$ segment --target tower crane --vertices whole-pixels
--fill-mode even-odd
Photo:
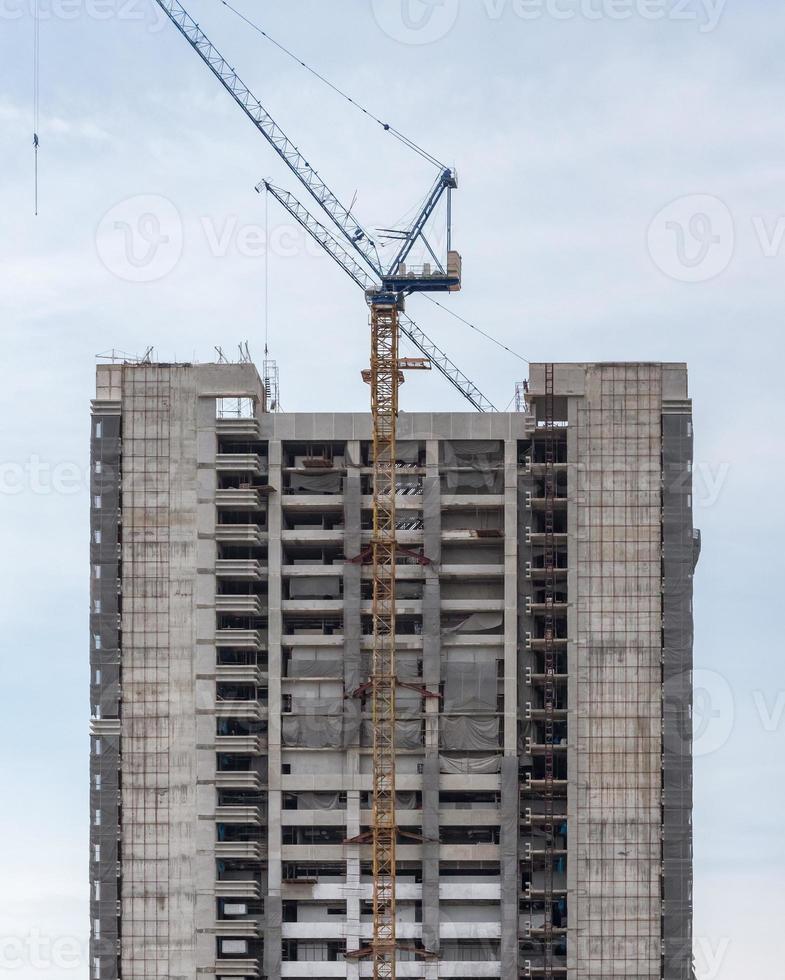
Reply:
[[[255,187],[258,192],[264,190],[274,198],[307,233],[347,274],[368,295],[379,289],[379,284],[353,256],[343,247],[342,243],[299,202],[291,193],[276,186],[264,179]],[[401,311],[399,315],[399,329],[425,357],[476,410],[481,413],[496,412],[496,408],[480,390],[420,328],[413,319]]]
[[[396,932],[396,811],[395,709],[397,684],[395,656],[396,614],[396,566],[399,554],[396,532],[396,450],[399,391],[403,369],[429,367],[432,363],[480,411],[493,411],[492,405],[403,312],[405,297],[416,292],[454,292],[461,288],[461,259],[451,243],[451,196],[458,183],[454,171],[439,164],[437,177],[409,228],[392,233],[400,244],[393,260],[383,265],[376,242],[349,208],[345,207],[298,148],[282,130],[178,0],[154,0],[335,226],[338,238],[316,220],[294,198],[264,182],[264,186],[363,288],[370,311],[371,338],[370,369],[366,374],[371,388],[373,491],[373,527],[370,547],[373,580],[371,693],[373,745],[372,812],[373,893],[373,933],[369,953],[373,961],[373,980],[395,980],[398,943]],[[447,204],[447,255],[438,255],[426,236],[427,225],[443,198]],[[402,359],[398,353],[401,330],[426,355],[426,359]],[[407,263],[418,242],[433,261],[418,267]]]

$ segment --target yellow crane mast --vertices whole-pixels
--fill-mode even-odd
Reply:
[[[373,520],[371,551],[373,582],[373,635],[371,684],[373,743],[372,840],[373,862],[373,980],[393,980],[396,975],[396,788],[395,735],[396,669],[395,660],[396,608],[396,441],[400,368],[398,362],[399,331],[397,306],[392,304],[371,306],[371,368],[370,373],[373,440],[372,448],[373,484],[372,490]]]

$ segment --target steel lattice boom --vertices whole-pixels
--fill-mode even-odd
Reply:
[[[379,288],[379,283],[375,281],[344,247],[331,231],[319,222],[291,193],[273,185],[268,181],[263,181],[257,187],[257,191],[266,190],[335,261],[360,288],[369,293]],[[399,330],[430,360],[432,364],[472,405],[476,410],[482,413],[498,411],[495,407],[479,389],[424,332],[408,315],[400,314],[399,319]]]
[[[374,243],[351,212],[340,201],[311,166],[304,155],[282,130],[180,3],[176,0],[154,0],[159,6],[255,126],[324,210],[355,249],[368,261],[372,268],[379,269],[379,257]]]

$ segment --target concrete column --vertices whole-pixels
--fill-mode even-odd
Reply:
[[[423,607],[423,683],[428,690],[437,693],[441,682],[441,623],[439,566],[441,561],[441,492],[439,470],[439,441],[429,439],[426,444],[426,471],[423,501],[424,531],[423,535],[424,555],[431,563],[424,568]],[[423,808],[423,821],[422,930],[424,947],[431,952],[438,952],[440,947],[439,869],[440,846],[439,841],[439,713],[440,701],[428,697],[425,701],[426,722],[425,749],[422,786]]]
[[[196,484],[197,488],[196,513],[197,546],[195,667],[196,741],[196,807],[197,813],[196,842],[197,852],[194,865],[196,942],[199,962],[203,963],[215,958],[215,941],[214,932],[216,916],[215,881],[217,875],[215,853],[217,792],[215,786],[216,754],[216,649],[215,642],[216,620],[215,603],[216,587],[215,564],[216,558],[215,527],[217,519],[215,502],[216,480],[215,460],[217,448],[216,425],[216,401],[214,397],[198,398],[196,409]]]
[[[578,594],[578,565],[583,546],[578,536],[578,508],[584,501],[585,475],[578,459],[578,430],[581,399],[573,397],[568,399],[567,457],[568,461],[568,513],[567,517],[568,559],[567,593],[568,597],[568,677],[567,686],[568,708],[568,754],[567,822],[568,826],[567,849],[567,893],[568,925],[567,948],[567,980],[576,980],[578,963],[577,952],[578,895],[577,850],[579,813],[578,808],[577,783],[574,777],[578,770],[577,762],[579,723],[577,707],[578,665],[578,608],[575,598]]]
[[[269,663],[268,700],[268,850],[267,893],[265,897],[265,923],[264,974],[271,979],[281,976],[282,940],[282,840],[281,817],[282,795],[281,727],[282,623],[281,607],[282,585],[281,576],[282,554],[281,534],[282,528],[282,445],[279,439],[271,438],[269,444],[269,482],[272,489],[268,502],[268,659]]]
[[[518,977],[518,843],[519,833],[518,738],[518,493],[518,452],[517,439],[507,439],[504,448],[504,572],[505,607],[504,630],[504,742],[501,778],[501,938],[500,949],[502,978]]]
[[[198,963],[215,956],[214,938],[211,931],[215,914],[208,897],[213,888],[215,823],[198,819],[198,743],[209,727],[214,738],[215,683],[196,681],[196,648],[211,650],[211,663],[215,663],[214,635],[215,611],[196,609],[197,577],[197,531],[195,517],[198,499],[214,495],[215,477],[214,468],[197,469],[197,424],[214,415],[214,400],[198,398],[198,373],[190,367],[168,369],[162,366],[160,372],[169,372],[169,390],[159,385],[159,421],[152,423],[150,453],[144,464],[150,468],[149,504],[160,502],[153,474],[162,431],[168,430],[168,600],[164,606],[168,615],[168,648],[157,653],[157,663],[168,662],[169,727],[168,739],[168,889],[169,977],[173,980],[188,980],[195,975]],[[199,903],[200,919],[197,925],[197,893],[201,883],[209,890]]]
[[[98,935],[91,930],[89,967],[98,962],[101,977],[112,980],[118,976],[117,938],[118,934],[118,848],[119,826],[118,788],[120,759],[120,660],[118,626],[118,519],[119,515],[121,406],[119,401],[96,401],[93,405],[91,424],[90,594],[91,598],[90,629],[90,692],[91,714],[90,797],[90,920],[99,923]],[[98,371],[97,396],[120,396],[122,392],[101,391],[101,375],[109,371],[107,367]]]
[[[355,440],[346,444],[347,474],[344,487],[344,550],[345,560],[343,577],[344,599],[344,689],[347,697],[344,703],[344,733],[346,750],[344,768],[346,784],[353,783],[354,776],[359,770],[361,701],[350,696],[365,680],[361,667],[361,590],[362,564],[350,560],[358,557],[362,551],[361,530],[361,443]],[[346,850],[346,874],[347,878],[346,901],[346,934],[348,951],[360,949],[360,845],[347,845]],[[351,789],[347,794],[347,839],[360,835],[360,792]],[[355,980],[359,977],[360,965],[357,960],[347,960],[346,967],[348,980]]]
[[[692,916],[692,711],[693,624],[692,617],[693,572],[698,555],[693,529],[691,464],[693,456],[691,402],[682,401],[663,405],[663,672],[663,930],[663,980],[691,980]]]

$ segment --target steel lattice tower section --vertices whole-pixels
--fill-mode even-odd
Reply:
[[[545,383],[545,462],[544,497],[545,513],[544,588],[545,614],[544,637],[544,717],[545,721],[544,824],[545,839],[543,893],[544,902],[543,965],[545,978],[553,978],[553,927],[555,814],[554,810],[555,716],[556,702],[555,617],[554,613],[556,548],[555,541],[556,452],[554,414],[554,365],[547,363]]]
[[[371,392],[373,435],[373,489],[373,531],[371,543],[373,586],[373,637],[371,682],[373,733],[372,849],[373,853],[373,934],[372,947],[374,980],[387,980],[396,976],[396,888],[395,729],[396,671],[395,665],[396,597],[395,579],[397,550],[395,468],[399,381],[398,345],[399,341],[398,312],[396,305],[372,304]]]

